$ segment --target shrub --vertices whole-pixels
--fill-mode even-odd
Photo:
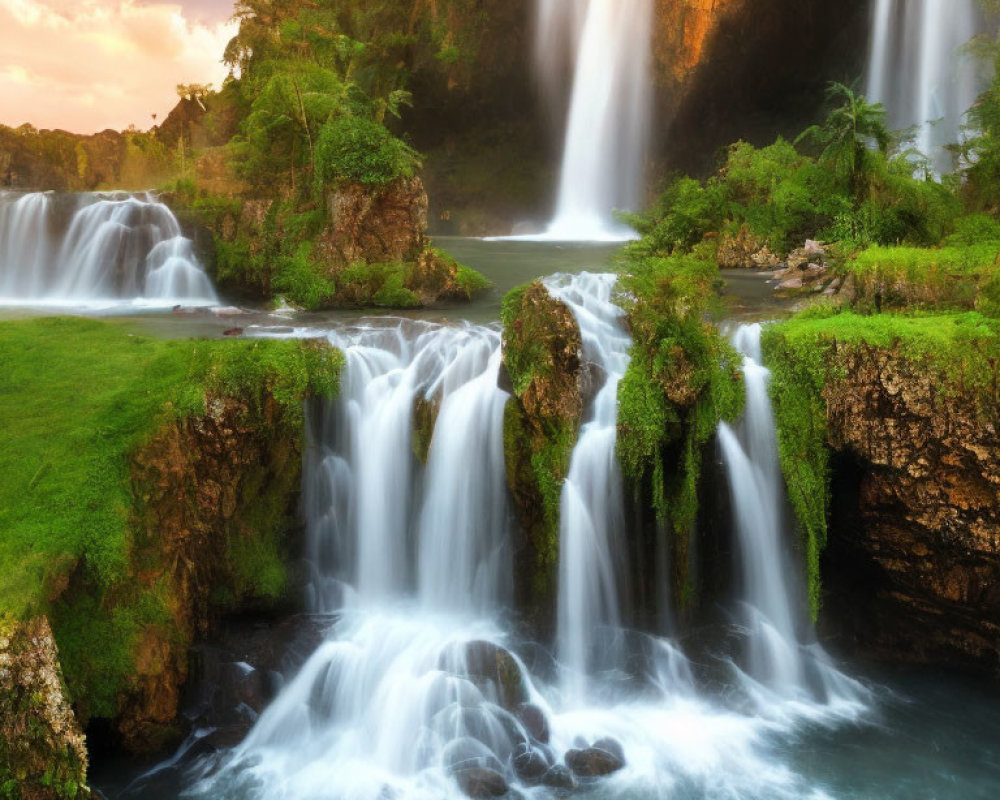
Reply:
[[[316,180],[319,187],[345,182],[357,182],[367,186],[381,186],[400,178],[412,177],[419,164],[418,154],[411,147],[393,135],[382,125],[364,118],[352,116],[341,116],[328,121],[321,130],[316,147]]]

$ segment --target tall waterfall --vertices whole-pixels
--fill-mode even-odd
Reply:
[[[895,130],[918,126],[916,146],[938,169],[946,169],[948,157],[941,146],[958,141],[965,114],[973,104],[981,87],[973,57],[960,50],[974,35],[982,30],[982,17],[975,0],[875,0],[873,12],[873,30],[869,59],[867,93],[870,100],[884,103],[889,112],[889,123]]]
[[[642,204],[643,168],[649,132],[651,97],[650,60],[653,0],[537,0],[537,47],[539,72],[551,98],[559,86],[565,58],[575,59],[556,210],[544,238],[556,240],[611,240],[628,238],[631,232],[613,219],[613,209],[636,209]]]
[[[746,635],[746,676],[772,693],[794,698],[818,696],[824,700],[850,705],[864,698],[861,687],[835,670],[824,652],[815,641],[804,617],[804,593],[789,577],[796,574],[790,561],[784,490],[778,455],[777,434],[769,393],[771,373],[763,364],[761,345],[761,324],[739,326],[731,343],[744,356],[743,370],[746,392],[746,405],[741,435],[725,422],[719,425],[718,438],[730,484],[743,600],[739,618]]]
[[[218,303],[215,291],[195,257],[190,240],[183,236],[178,221],[167,206],[147,194],[135,195],[122,193],[55,196],[45,193],[0,193],[0,303],[85,304],[129,301],[161,306],[178,304],[199,305]]]
[[[623,327],[624,312],[610,300],[617,280],[614,274],[557,275],[544,281],[550,293],[568,305],[581,331],[584,360],[604,378],[573,450],[570,469],[561,493],[558,610],[558,652],[567,674],[568,693],[573,702],[585,701],[587,676],[594,658],[593,650],[600,642],[606,662],[615,632],[622,625],[618,608],[623,554],[625,550],[622,478],[617,456],[617,388],[628,367],[631,339]]]

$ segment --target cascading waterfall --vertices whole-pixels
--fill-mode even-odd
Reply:
[[[538,0],[537,46],[539,70],[551,96],[559,82],[565,56],[576,58],[555,215],[542,239],[574,241],[629,239],[631,232],[613,219],[613,209],[636,209],[641,205],[643,189],[643,165],[649,132],[649,109],[651,105],[650,59],[653,0]],[[564,43],[568,32],[572,42]]]
[[[559,275],[546,279],[545,284],[551,295],[568,305],[581,331],[584,362],[603,379],[573,451],[569,472],[562,490],[560,512],[560,547],[558,609],[558,653],[567,674],[568,697],[578,704],[586,699],[587,676],[593,661],[593,650],[600,640],[604,663],[614,663],[613,636],[621,624],[619,605],[620,558],[625,549],[622,478],[615,448],[617,440],[617,388],[628,367],[631,339],[623,327],[624,312],[611,301],[617,278],[614,274],[585,274]]]
[[[746,692],[699,693],[693,667],[673,643],[634,631],[625,636],[629,668],[586,676],[603,691],[575,695],[572,679],[549,686],[529,674],[503,621],[511,572],[511,532],[502,447],[505,392],[498,388],[501,334],[495,328],[392,321],[349,325],[328,335],[347,356],[340,397],[319,409],[310,407],[303,490],[310,568],[309,605],[329,627],[323,640],[235,749],[195,758],[184,797],[246,799],[286,797],[302,800],[430,800],[503,795],[511,785],[541,799],[562,796],[571,778],[564,765],[593,752],[624,754],[625,764],[600,784],[608,796],[794,799],[820,796],[772,744],[783,736],[793,741],[807,726],[831,726],[856,717],[861,705],[852,699],[773,694],[767,707],[745,703]],[[560,605],[579,599],[581,608],[564,608],[596,625],[616,626],[614,552],[620,548],[620,482],[614,462],[615,389],[627,366],[628,339],[611,299],[613,276],[585,275],[549,279],[549,290],[570,305],[583,333],[585,358],[604,379],[577,444],[564,501],[562,576],[578,586],[560,585]],[[555,678],[571,671],[567,665],[549,664],[535,651],[536,672]],[[428,416],[436,418],[428,448],[418,434]],[[560,643],[559,655],[572,660],[580,650]],[[759,493],[759,485],[740,484],[739,492]],[[570,636],[593,637],[584,624]],[[197,731],[190,752],[203,751]],[[759,685],[746,681],[750,698]]]
[[[981,86],[973,56],[960,52],[973,36],[982,30],[982,16],[974,0],[877,0],[874,5],[873,30],[869,59],[867,93],[870,100],[883,103],[888,108],[890,127],[900,130],[918,126],[915,145],[939,169],[947,169],[949,156],[941,147],[959,140],[964,116],[975,100]]]
[[[0,302],[63,305],[126,302],[163,306],[176,304],[209,305],[218,303],[214,288],[193,254],[191,242],[183,236],[178,221],[168,207],[147,194],[89,194],[77,196],[68,226],[61,226],[55,198],[47,193],[0,194]]]
[[[726,422],[719,425],[718,438],[730,485],[743,595],[741,619],[746,635],[746,676],[770,691],[790,698],[817,697],[828,703],[846,706],[862,703],[865,693],[857,683],[837,672],[819,645],[812,642],[805,619],[800,618],[804,595],[789,579],[795,574],[789,559],[784,492],[778,456],[777,433],[769,394],[770,372],[763,364],[760,323],[740,326],[732,338],[733,345],[743,356],[746,402],[741,438]]]

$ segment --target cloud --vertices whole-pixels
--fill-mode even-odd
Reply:
[[[153,112],[161,120],[177,101],[176,84],[193,82],[220,85],[227,71],[220,61],[224,47],[235,31],[234,25],[222,16],[224,5],[205,6],[203,13],[189,0],[186,6],[133,0],[0,0],[0,123],[14,126],[28,122],[40,128],[61,128],[86,134],[107,128],[150,127]]]

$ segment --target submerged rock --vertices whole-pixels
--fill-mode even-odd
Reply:
[[[581,777],[599,777],[611,774],[623,768],[625,764],[624,759],[604,749],[595,746],[583,749],[573,749],[568,751],[565,756],[566,763],[575,774]]]
[[[616,757],[624,764],[625,758],[624,749],[619,741],[611,737],[604,737],[597,740],[593,743],[593,747],[604,751]]]
[[[558,764],[550,768],[543,776],[541,782],[542,784],[551,788],[567,790],[572,790],[576,788],[577,783],[571,771],[565,766]]]
[[[535,704],[525,703],[516,708],[515,715],[533,739],[543,744],[548,744],[550,740],[550,730],[548,720],[543,710]]]
[[[487,696],[494,696],[501,707],[512,712],[529,699],[527,687],[519,664],[511,653],[499,645],[486,641],[474,641],[465,644],[459,657],[461,663],[450,665],[453,671],[459,671],[462,667],[471,681]]]
[[[481,767],[473,767],[457,771],[454,775],[455,779],[463,793],[475,800],[483,800],[487,798],[500,797],[508,793],[510,787],[503,775],[494,770]]]
[[[532,784],[540,782],[552,766],[551,762],[544,752],[527,744],[522,744],[516,749],[511,761],[514,771],[521,780]]]

